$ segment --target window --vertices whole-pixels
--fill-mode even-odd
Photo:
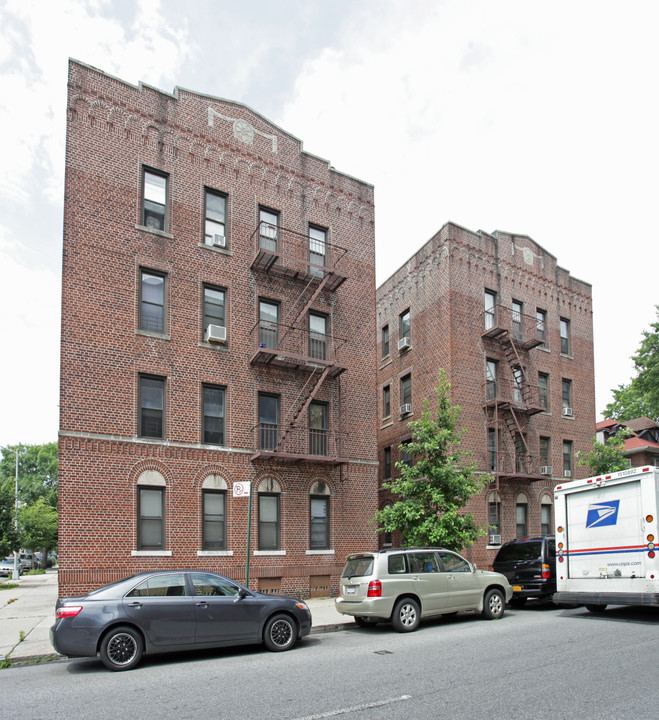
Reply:
[[[240,588],[229,580],[215,575],[211,575],[206,573],[199,572],[197,573],[191,573],[189,577],[193,583],[195,596],[235,597],[239,592]]]
[[[146,375],[139,375],[139,410],[138,433],[140,437],[163,438],[164,432],[165,378]]]
[[[143,171],[143,182],[142,215],[141,221],[142,225],[148,228],[163,231],[167,231],[167,221],[168,175],[160,172],[144,168]]]
[[[280,216],[278,212],[264,207],[259,207],[259,248],[272,252],[278,252],[279,246],[279,234]]]
[[[269,493],[258,492],[258,549],[275,551],[280,550],[280,492]],[[274,481],[270,481],[271,485],[279,487]]]
[[[523,395],[524,383],[524,377],[522,368],[519,366],[513,366],[513,388],[514,402],[521,405],[524,401]]]
[[[488,518],[490,541],[491,543],[492,541],[491,535],[497,535],[501,536],[501,500],[498,492],[495,491],[490,493],[488,505]]]
[[[165,333],[165,308],[166,286],[166,274],[140,268],[139,326],[142,331]]]
[[[513,335],[516,340],[523,340],[523,305],[520,301],[513,300],[512,305],[512,323]]]
[[[401,443],[401,462],[405,465],[409,467],[413,466],[413,456],[409,449],[410,444],[412,440],[408,440]]]
[[[128,593],[126,597],[162,597],[183,596],[187,596],[187,589],[185,577],[184,573],[169,573],[161,575],[157,575],[149,578],[138,585]]]
[[[138,549],[145,550],[162,550],[164,546],[165,487],[154,487],[138,486]]]
[[[496,360],[488,359],[486,361],[486,373],[487,395],[487,400],[495,400],[498,396],[498,363]]]
[[[327,403],[314,401],[309,404],[309,451],[311,455],[327,456],[329,452],[329,408]]]
[[[203,515],[202,526],[202,546],[204,550],[222,550],[226,549],[226,491],[202,490],[202,511]]]
[[[389,418],[391,414],[391,396],[390,385],[388,385],[383,388],[383,418]]]
[[[207,328],[211,325],[226,327],[226,290],[222,288],[209,285],[203,285],[203,337],[205,340]]]
[[[539,399],[539,404],[545,411],[549,411],[549,389],[548,385],[549,381],[549,376],[545,373],[538,373]]]
[[[529,470],[528,466],[529,462],[529,455],[528,453],[525,435],[517,431],[514,438],[516,462],[516,473],[527,473]]]
[[[309,273],[314,276],[323,278],[325,274],[326,260],[327,230],[323,228],[315,226],[309,226]]]
[[[392,465],[391,462],[391,447],[384,447],[384,479],[386,480],[391,478]]]
[[[389,348],[389,326],[385,325],[382,329],[382,356],[387,357],[390,351]]]
[[[411,377],[410,373],[409,374],[400,379],[400,388],[401,406],[406,405],[411,406],[412,400]]]
[[[541,500],[541,535],[549,535],[553,534],[552,509],[552,502],[551,498],[548,494],[544,494]]]
[[[488,428],[488,471],[492,472],[496,472],[497,468],[497,437],[496,430],[492,428]]]
[[[411,327],[410,310],[408,309],[399,316],[399,339],[407,338],[409,341],[411,338]]]
[[[444,572],[449,572],[453,573],[457,572],[464,573],[472,573],[472,568],[467,560],[456,554],[446,550],[440,550],[438,554],[442,562]]]
[[[573,445],[572,441],[563,441],[563,461],[564,477],[571,477],[573,470]]]
[[[203,401],[203,442],[210,444],[225,445],[225,412],[226,388],[213,385],[203,385],[202,389]]]
[[[259,393],[258,400],[259,440],[259,449],[268,451],[272,451],[277,447],[279,436],[280,400],[278,395]]]
[[[570,336],[570,321],[564,318],[560,318],[560,330],[561,350],[561,354],[568,355],[570,354],[571,347]]]
[[[551,451],[550,438],[541,436],[539,440],[540,463],[541,467],[551,467]]]
[[[492,329],[496,324],[496,315],[497,293],[490,290],[485,290],[484,295],[484,307],[485,329],[486,331]]]
[[[326,315],[310,312],[308,317],[309,329],[309,349],[308,347],[309,356],[314,359],[324,360],[328,360],[327,341],[328,319]]]
[[[330,548],[330,504],[329,489],[324,482],[316,482],[312,488],[310,499],[310,549],[314,549],[321,550]]]
[[[536,310],[536,323],[537,339],[541,341],[540,347],[547,348],[547,314],[545,310],[538,308]]]
[[[572,408],[572,381],[567,379],[562,379],[562,400],[563,416],[572,416],[573,413]]]
[[[205,217],[204,242],[208,245],[219,247],[226,247],[226,195],[205,188]]]
[[[269,300],[259,299],[259,346],[263,348],[276,349],[278,344],[279,316],[279,303]]]
[[[517,498],[516,505],[516,538],[520,539],[528,537],[528,502],[526,497],[524,494],[520,493]]]

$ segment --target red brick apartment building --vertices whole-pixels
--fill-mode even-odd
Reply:
[[[471,451],[480,471],[492,475],[493,482],[467,505],[479,523],[490,523],[490,532],[465,553],[480,565],[490,564],[500,544],[516,537],[553,532],[553,487],[566,478],[584,477],[584,471],[575,464],[575,452],[590,449],[595,430],[594,375],[591,285],[576,279],[558,265],[554,257],[528,237],[506,233],[472,232],[449,222],[377,290],[379,427],[380,484],[396,473],[395,462],[404,459],[397,447],[412,436],[406,423],[419,418],[424,397],[434,401],[439,367],[444,369],[451,384],[451,403],[461,406],[461,425],[469,430],[461,448]],[[379,505],[383,506],[392,499],[380,490]]]
[[[377,508],[376,361],[373,186],[336,171],[328,162],[303,151],[301,142],[244,105],[177,88],[172,95],[141,84],[137,87],[72,60],[69,68],[63,263],[60,448],[60,595],[71,596],[140,570],[177,567],[210,568],[244,582],[247,565],[248,500],[233,493],[251,482],[250,587],[266,591],[335,594],[346,552],[378,544],[370,520]]]

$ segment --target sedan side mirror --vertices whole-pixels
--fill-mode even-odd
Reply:
[[[244,598],[249,596],[249,593],[244,588],[240,588],[235,598],[234,597],[234,602],[238,602]]]

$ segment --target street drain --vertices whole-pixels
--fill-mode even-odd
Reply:
[[[389,654],[393,654],[392,651],[385,650],[382,650],[378,651],[374,651],[374,654],[384,655]]]

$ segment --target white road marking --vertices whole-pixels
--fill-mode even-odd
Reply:
[[[296,720],[320,720],[346,714],[384,706],[403,701],[410,700],[411,696],[407,695],[403,695],[399,697],[371,703],[336,710],[295,719]]]

